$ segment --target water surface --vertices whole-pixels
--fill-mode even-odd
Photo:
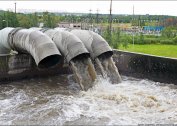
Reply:
[[[166,124],[177,123],[177,86],[170,84],[166,84],[155,82],[148,80],[144,79],[139,79],[123,76],[122,79],[122,83],[118,84],[111,84],[108,80],[100,78],[95,82],[95,86],[91,89],[86,92],[80,90],[80,86],[73,81],[73,75],[64,75],[60,76],[56,76],[44,78],[38,78],[9,83],[9,84],[0,84],[0,124],[14,124],[23,125],[27,124],[36,125],[38,124],[45,125],[43,124],[72,125],[82,124],[87,125],[103,125],[130,124],[155,123]]]

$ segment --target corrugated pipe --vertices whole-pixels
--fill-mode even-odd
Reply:
[[[20,53],[29,53],[34,59],[36,63],[39,68],[47,68],[55,65],[59,62],[63,60],[61,60],[62,57],[55,44],[48,36],[39,31],[32,30],[19,28],[13,28],[7,27],[9,28],[5,28],[0,31],[0,52],[1,54],[8,53],[11,51],[9,50],[14,50]]]

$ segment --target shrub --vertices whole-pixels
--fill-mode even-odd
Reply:
[[[158,38],[144,38],[144,44],[156,44],[160,43],[160,39]]]
[[[107,28],[103,33],[103,38],[108,42],[111,47],[112,45],[112,36],[110,32],[109,27],[107,27]]]
[[[120,33],[120,29],[119,28],[117,29],[113,32],[112,33],[112,44],[113,48],[118,48],[120,44],[120,37],[121,39]]]
[[[175,44],[173,40],[167,39],[163,39],[165,40],[160,40],[160,44]]]
[[[177,36],[173,38],[174,45],[175,44],[177,44]]]
[[[124,34],[123,36],[122,34],[120,41],[125,49],[126,48],[128,47],[128,43],[132,43],[132,36]]]
[[[150,35],[145,35],[146,38],[158,38],[160,36]]]
[[[166,38],[170,38],[174,37],[173,28],[169,27],[167,27],[163,30],[162,31],[162,36]]]
[[[144,44],[144,37],[143,33],[140,33],[140,36],[139,41],[142,43],[140,44]]]

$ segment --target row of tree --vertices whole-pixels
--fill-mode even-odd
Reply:
[[[162,31],[161,36],[151,35],[144,35],[141,31],[141,33],[134,34],[134,38],[131,34],[127,34],[123,32],[118,28],[110,32],[109,27],[106,28],[108,29],[103,32],[103,36],[107,41],[111,47],[115,48],[119,48],[120,45],[123,45],[124,48],[128,47],[128,44],[132,44],[134,41],[134,44],[162,44],[177,45],[177,27],[173,27],[169,26],[171,27],[165,27]]]
[[[8,11],[0,11],[0,29],[1,29],[7,26],[7,25],[13,27],[23,27],[27,28],[31,27],[35,27],[39,26],[39,23],[43,23],[44,25],[44,27],[56,27],[58,23],[62,21],[76,23],[80,22],[97,23],[108,23],[109,19],[109,15],[107,14],[61,14],[57,13],[41,12],[31,13],[27,14],[19,13],[16,14],[12,12]],[[172,16],[156,15],[133,15],[135,16],[129,15],[113,15],[112,18],[113,23],[130,23],[134,26],[145,26],[147,25],[152,26],[156,25],[155,26],[159,25],[160,26],[177,26],[177,17]]]
[[[35,13],[27,14],[19,13],[15,14],[14,12],[7,11],[5,12],[0,12],[0,29],[1,29],[8,26],[9,27],[22,27],[27,28],[34,27],[38,27],[40,23],[43,23],[44,27],[48,27],[52,28],[57,26],[57,22],[58,23],[60,22],[62,18],[59,17],[61,16],[54,16],[56,15],[48,12],[44,12],[41,14]]]

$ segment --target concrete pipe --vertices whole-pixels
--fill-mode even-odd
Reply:
[[[113,52],[111,48],[108,44],[104,38],[103,38],[98,34],[94,32],[86,30],[82,30],[74,29],[75,30],[64,28],[55,28],[56,30],[61,31],[68,31],[72,33],[78,37],[84,44],[88,51],[89,51],[92,58],[92,59],[96,59],[96,58],[101,56],[102,55],[109,57],[113,55]]]
[[[0,31],[0,55],[10,54],[11,48],[8,42],[8,33],[10,33],[10,31],[14,28],[5,28],[1,30]]]
[[[11,28],[7,27],[9,28],[5,28],[0,31],[0,44],[1,48],[0,52],[3,53],[9,53],[11,49],[17,51],[21,53],[27,53],[31,54],[34,59],[36,63],[39,68],[47,68],[55,65],[60,61],[62,57],[55,44],[49,37],[42,33],[43,32],[33,30],[18,28]]]
[[[73,74],[77,83],[80,85],[81,89],[86,91],[87,90],[92,87],[96,78],[96,72],[90,58],[90,54],[87,50],[82,42],[78,37],[71,33],[70,32],[59,29],[59,30],[54,29],[49,29],[45,28],[39,30],[45,33],[47,35],[53,40],[60,51],[65,58],[70,67],[73,72]],[[31,28],[33,29],[38,30],[40,29],[39,28]]]
[[[68,63],[73,59],[75,58],[88,57],[91,55],[89,53],[82,42],[78,37],[71,33],[67,31],[54,29],[48,29],[44,28],[44,29],[39,29],[43,32],[51,38],[54,42],[62,54],[65,58]],[[36,29],[36,30],[40,30],[37,28]],[[33,28],[31,29],[35,29],[36,28]]]
[[[96,64],[95,66],[97,70],[98,73],[101,73],[104,78],[105,78],[109,77],[113,84],[114,83],[119,83],[121,82],[121,78],[118,71],[117,67],[116,67],[114,62],[112,58],[113,52],[111,48],[108,44],[104,38],[103,38],[98,34],[91,31],[85,30],[81,30],[73,29],[75,30],[70,30],[70,32],[77,36],[84,44],[90,53],[93,60],[95,60]],[[69,29],[64,29],[67,30]]]

